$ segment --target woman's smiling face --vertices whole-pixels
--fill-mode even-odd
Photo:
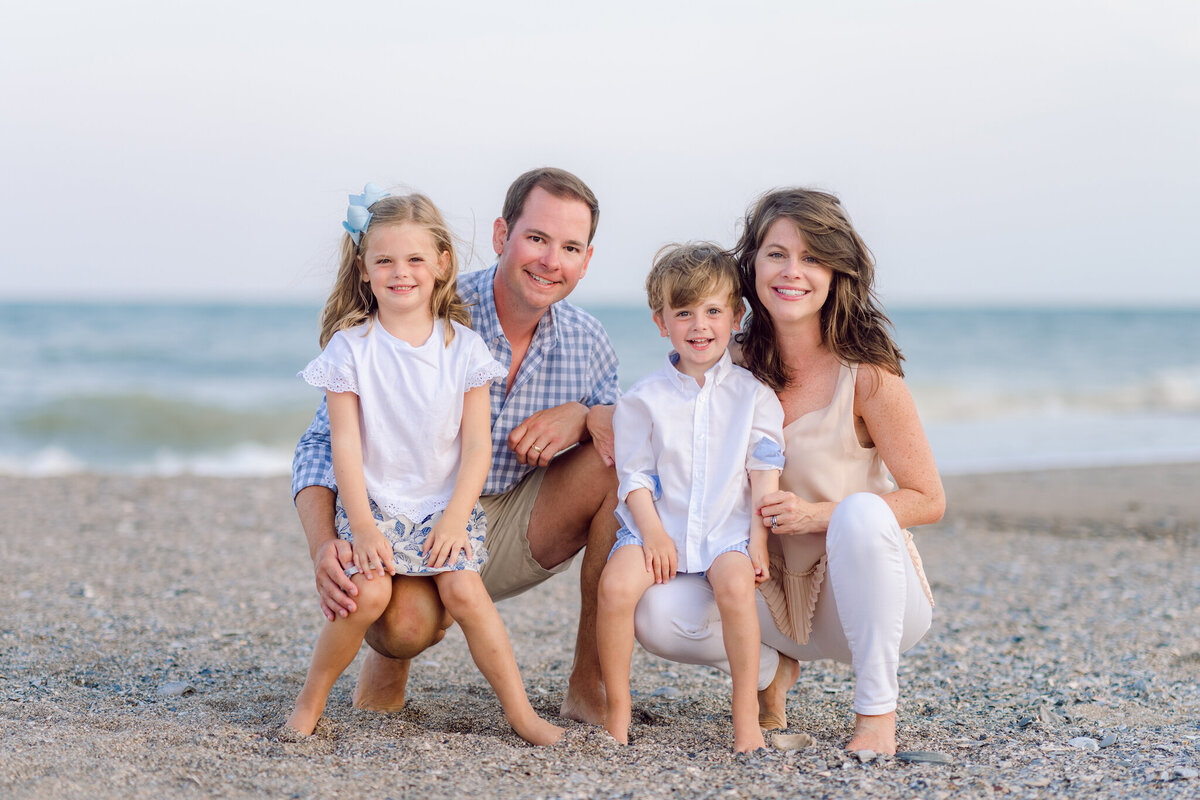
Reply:
[[[775,322],[797,321],[810,316],[818,316],[827,299],[832,282],[833,269],[822,264],[809,251],[804,238],[796,224],[787,218],[780,218],[770,225],[758,249],[755,259],[755,281],[758,298]]]

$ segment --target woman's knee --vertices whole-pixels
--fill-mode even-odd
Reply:
[[[827,536],[827,548],[832,551],[847,546],[856,551],[876,551],[895,545],[899,527],[893,511],[880,496],[872,493],[862,492],[848,496],[839,503],[831,516]]]

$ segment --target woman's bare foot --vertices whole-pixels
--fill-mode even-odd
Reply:
[[[896,725],[896,716],[894,711],[883,715],[866,715],[856,714],[856,722],[854,735],[845,748],[850,751],[871,750],[879,754],[895,755],[896,749],[895,729]]]
[[[510,724],[515,732],[523,739],[531,744],[539,746],[553,745],[559,741],[565,733],[563,729],[543,719],[531,709],[531,713],[519,720],[509,719]]]
[[[758,692],[759,710],[759,727],[767,731],[787,728],[786,705],[786,694],[798,678],[800,670],[798,661],[780,653],[778,666],[773,680],[767,688]]]
[[[353,697],[353,703],[355,707],[376,711],[387,712],[398,711],[405,705],[406,686],[411,666],[411,659],[394,659],[385,657],[372,649],[368,649],[358,678]]]

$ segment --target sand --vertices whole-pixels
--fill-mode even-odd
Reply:
[[[318,736],[294,745],[271,738],[301,683],[320,624],[311,571],[284,479],[139,478],[94,476],[31,479],[0,477],[0,598],[0,797],[459,797],[923,797],[1200,797],[1200,464],[948,478],[950,509],[945,522],[916,532],[937,601],[933,629],[901,662],[900,747],[942,754],[950,763],[908,763],[892,758],[862,761],[840,749],[850,736],[852,682],[846,665],[810,663],[789,698],[790,733],[809,733],[816,742],[799,750],[734,757],[725,675],[635,653],[633,745],[620,748],[596,728],[564,721],[569,736],[552,749],[528,747],[512,733],[456,630],[416,662],[407,708],[389,715],[353,709],[350,696],[359,661],[337,683]],[[569,573],[501,606],[534,707],[554,719],[570,668],[578,585]]]

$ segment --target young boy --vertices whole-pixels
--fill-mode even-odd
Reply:
[[[618,742],[627,744],[631,713],[629,674],[634,639],[633,610],[651,584],[667,582],[678,572],[705,574],[714,590],[733,679],[734,751],[747,752],[765,746],[758,724],[757,682],[760,639],[754,587],[768,577],[767,530],[760,515],[753,513],[766,493],[777,490],[782,461],[782,409],[774,393],[732,362],[726,351],[733,331],[738,330],[743,311],[737,267],[731,255],[714,244],[669,245],[658,252],[645,286],[655,323],[674,348],[664,367],[640,381],[617,402],[614,421],[619,504],[616,514],[623,525],[602,575],[599,590],[598,645],[608,704],[606,728]]]

